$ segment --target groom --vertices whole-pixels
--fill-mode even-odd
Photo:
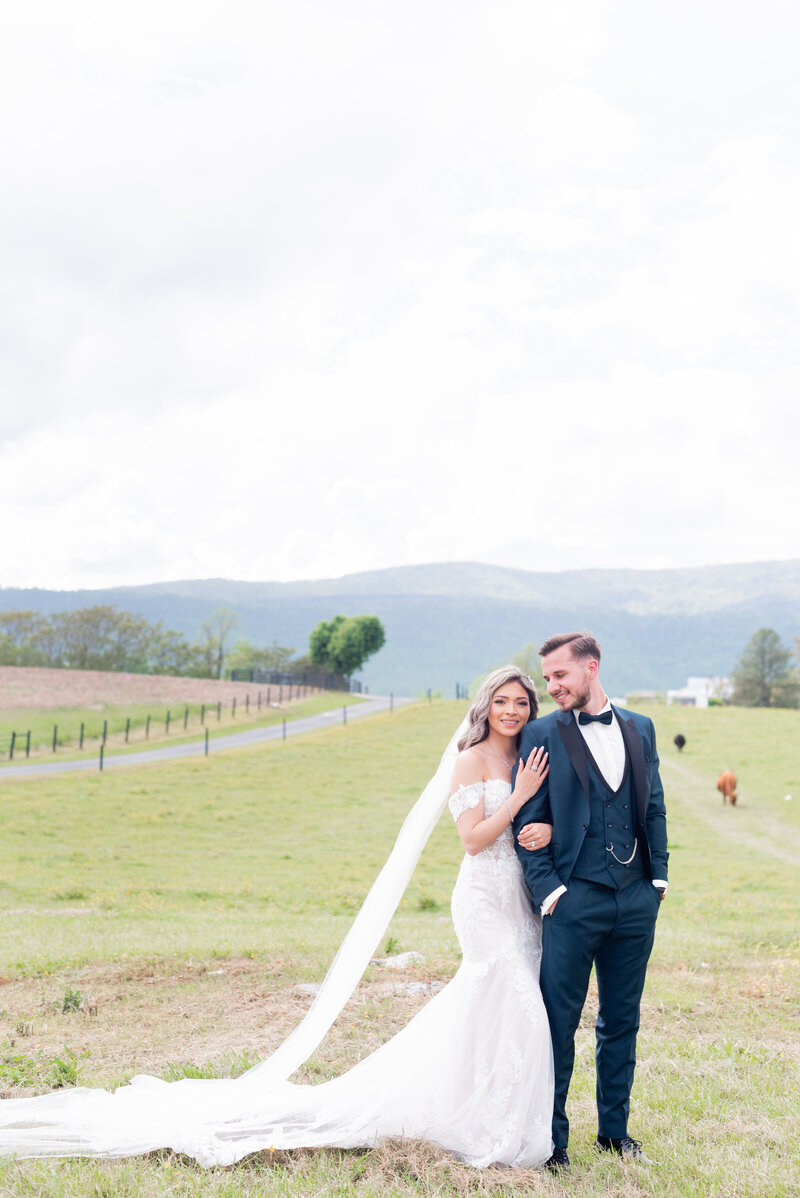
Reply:
[[[594,964],[599,998],[596,1037],[597,1148],[646,1161],[639,1142],[628,1136],[628,1117],[641,998],[660,903],[667,890],[667,840],[665,810],[653,725],[650,718],[611,706],[599,679],[600,647],[591,635],[575,633],[551,637],[539,649],[548,692],[560,710],[526,725],[519,755],[524,761],[535,747],[544,746],[549,755],[549,776],[536,795],[523,806],[514,821],[517,850],[534,903],[544,916],[540,984],[549,1019],[554,1052],[555,1088],[552,1130],[554,1149],[546,1168],[569,1170],[566,1100],[574,1062],[574,1040]],[[549,847],[532,852],[528,824],[546,821],[554,826]]]

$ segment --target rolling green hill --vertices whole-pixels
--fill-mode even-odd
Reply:
[[[0,588],[0,610],[29,609],[51,612],[107,602],[193,636],[215,607],[228,606],[239,612],[241,635],[260,645],[277,641],[304,651],[313,625],[336,614],[377,614],[387,630],[387,644],[365,668],[362,680],[375,692],[415,693],[431,687],[452,695],[456,682],[468,685],[477,675],[505,660],[529,641],[537,644],[551,632],[587,627],[598,636],[605,650],[604,681],[614,695],[641,688],[661,690],[682,685],[688,674],[729,674],[748,639],[759,626],[772,626],[787,640],[800,634],[800,560],[665,570],[595,570],[543,573],[472,563],[445,563],[393,568],[323,580],[282,583],[209,579],[82,591]]]

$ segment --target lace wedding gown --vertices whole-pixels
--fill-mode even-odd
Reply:
[[[129,1156],[165,1147],[195,1157],[202,1166],[230,1164],[251,1153],[268,1148],[373,1146],[385,1137],[419,1137],[435,1143],[473,1165],[536,1166],[549,1157],[553,1083],[552,1058],[546,1015],[538,985],[541,921],[532,913],[509,828],[490,846],[475,856],[464,856],[452,898],[453,920],[464,958],[454,978],[397,1035],[342,1076],[316,1086],[269,1080],[262,1065],[235,1080],[165,1082],[144,1075],[114,1092],[84,1089],[0,1102],[0,1153],[24,1156]],[[448,802],[454,818],[483,801],[487,817],[510,795],[507,781],[494,780],[460,788]]]

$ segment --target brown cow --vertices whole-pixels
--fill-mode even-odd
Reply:
[[[725,770],[720,776],[717,783],[717,788],[722,794],[723,805],[729,802],[732,806],[736,804],[737,800],[736,788],[737,782],[735,774],[729,770]]]

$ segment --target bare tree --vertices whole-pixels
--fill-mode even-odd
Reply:
[[[239,618],[236,612],[229,608],[221,607],[214,610],[210,618],[201,625],[202,632],[205,637],[205,643],[202,647],[208,664],[210,674],[218,679],[222,677],[226,658],[228,654],[231,634],[239,627]]]

